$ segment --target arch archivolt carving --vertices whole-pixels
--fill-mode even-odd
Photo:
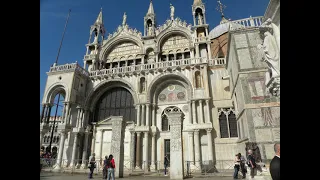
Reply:
[[[65,99],[63,100],[65,101],[69,101],[68,92],[69,92],[68,88],[66,84],[62,82],[57,82],[53,84],[48,88],[48,89],[44,95],[43,102],[44,103],[51,103],[53,102],[55,97],[58,93],[62,93],[63,94]]]
[[[156,95],[159,90],[160,92],[160,90],[162,86],[162,89],[164,84],[172,82],[173,83],[177,83],[183,86],[186,90],[187,95],[188,99],[191,99],[193,94],[192,95],[192,90],[193,88],[191,83],[182,73],[178,72],[171,72],[169,73],[165,73],[161,74],[154,78],[150,84],[149,84],[147,92],[147,102],[152,103],[150,102],[155,102]]]
[[[102,53],[101,53],[99,58],[104,61],[110,62],[111,60],[113,61],[117,60],[132,59],[139,57],[140,57],[140,54],[143,54],[143,45],[141,40],[134,36],[120,36],[113,39],[111,40],[105,44],[102,48]]]
[[[186,30],[185,30],[182,28],[170,28],[160,33],[157,38],[157,51],[162,52],[162,54],[168,54],[169,52],[170,51],[176,53],[178,50],[182,52],[186,50],[188,52],[192,47],[192,42],[191,33]]]
[[[85,101],[85,107],[89,108],[92,111],[100,97],[107,91],[113,88],[117,87],[121,87],[127,89],[131,94],[134,100],[134,104],[138,104],[138,100],[136,92],[133,86],[127,81],[123,79],[111,79],[109,80],[103,81],[98,84],[95,88],[91,90]]]

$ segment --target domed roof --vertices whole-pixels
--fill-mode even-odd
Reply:
[[[221,19],[220,24],[210,31],[209,36],[210,39],[213,39],[220,36],[221,35],[229,31],[230,30],[239,28],[244,27],[243,25],[236,23],[232,22],[228,20],[223,17],[222,16],[222,21]]]

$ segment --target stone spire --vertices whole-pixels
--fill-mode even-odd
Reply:
[[[154,14],[154,10],[152,2],[152,0],[150,0],[150,3],[149,8],[147,14],[147,15],[150,14]]]
[[[204,4],[202,2],[202,1],[203,0],[194,0],[193,6],[194,5]]]
[[[103,20],[102,11],[102,7],[100,11],[100,12],[95,22],[96,26],[97,25],[103,24]]]

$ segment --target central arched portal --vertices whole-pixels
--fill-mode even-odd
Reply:
[[[136,111],[134,105],[134,100],[132,94],[126,89],[122,87],[116,87],[107,91],[101,96],[96,105],[95,108],[94,122],[98,122],[102,120],[104,120],[111,116],[123,116],[124,121],[136,121]]]

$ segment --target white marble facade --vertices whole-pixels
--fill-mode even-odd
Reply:
[[[46,120],[52,102],[57,93],[62,93],[65,101],[62,120],[58,127],[60,135],[60,141],[58,151],[58,170],[64,161],[66,166],[76,166],[85,168],[88,157],[94,152],[98,161],[112,152],[112,116],[101,119],[98,113],[100,101],[104,94],[116,88],[121,88],[130,93],[135,115],[123,116],[123,142],[121,154],[124,170],[134,169],[135,170],[152,171],[163,168],[163,162],[166,149],[166,143],[175,134],[164,126],[163,118],[168,117],[168,109],[177,108],[182,114],[180,119],[181,129],[176,127],[181,133],[180,140],[182,144],[170,142],[170,153],[178,154],[171,149],[181,148],[182,152],[181,162],[186,169],[186,161],[191,161],[191,167],[199,170],[200,164],[215,164],[217,167],[219,162],[226,161],[232,162],[235,154],[244,151],[243,143],[239,145],[240,136],[248,135],[248,126],[240,118],[236,124],[236,136],[230,136],[231,128],[228,128],[229,137],[222,137],[219,119],[220,113],[233,113],[237,115],[239,106],[242,107],[230,90],[234,86],[230,82],[229,73],[225,66],[226,58],[222,64],[216,63],[217,59],[211,56],[209,32],[206,22],[204,4],[200,1],[195,1],[192,8],[194,19],[194,25],[188,24],[177,17],[173,17],[158,28],[155,23],[155,13],[151,2],[144,21],[145,28],[144,35],[136,30],[129,27],[125,21],[113,34],[105,35],[101,11],[90,32],[94,37],[87,46],[87,51],[84,57],[84,68],[80,67],[77,63],[51,67],[49,72],[43,100],[44,107],[41,118],[40,147],[43,143],[42,139],[47,130]],[[122,113],[114,113],[115,116],[122,116]],[[262,123],[255,120],[256,126]],[[223,162],[218,168],[224,168]],[[202,21],[195,21],[200,17]],[[270,132],[270,138],[274,138]]]

